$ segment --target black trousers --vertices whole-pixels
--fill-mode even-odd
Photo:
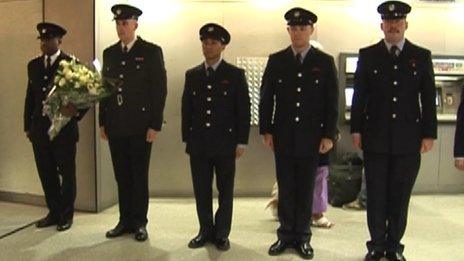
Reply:
[[[367,197],[367,218],[369,230],[371,238],[366,244],[369,251],[373,250],[395,252],[403,252],[405,246],[400,243],[405,231],[407,222],[408,207],[411,193],[419,170],[421,157],[419,153],[415,154],[397,155],[384,154],[369,152],[364,152],[364,159],[366,179]]]
[[[278,198],[279,202],[278,207],[278,213],[280,225],[277,231],[278,238],[289,243],[298,242],[296,243],[309,242],[311,238],[310,221],[311,222],[313,194],[315,178],[315,174],[318,164],[318,160],[319,156],[317,154],[313,156],[301,158],[283,155],[275,155],[277,180],[279,189]]]
[[[137,228],[141,226],[146,226],[148,221],[147,216],[149,199],[148,176],[151,148],[151,143],[146,142],[146,135],[135,135],[121,138],[109,138],[109,144],[115,176],[117,182],[119,202],[120,222],[128,227]]]
[[[190,155],[190,161],[193,185],[196,202],[196,206],[200,227],[200,233],[208,237],[219,239],[224,238],[228,238],[231,228],[233,205],[234,177],[235,175],[235,156],[214,156],[210,157],[203,155]],[[216,174],[216,186],[219,192],[218,201],[218,207],[213,221],[213,203],[212,186],[214,171]]]
[[[76,143],[66,144],[57,144],[52,142],[45,144],[33,143],[33,148],[35,160],[45,197],[47,206],[49,210],[49,216],[54,219],[62,221],[72,220],[74,212],[74,204],[76,196],[76,167],[75,163],[76,147]]]

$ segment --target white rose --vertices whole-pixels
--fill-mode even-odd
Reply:
[[[75,82],[74,87],[75,89],[79,89],[81,85],[77,82]]]
[[[98,91],[97,88],[89,88],[89,93],[92,95],[98,95]]]

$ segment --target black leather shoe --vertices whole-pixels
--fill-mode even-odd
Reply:
[[[313,259],[314,255],[314,251],[309,242],[305,242],[298,244],[298,245],[296,249],[299,255],[304,259]]]
[[[148,238],[148,233],[145,227],[140,227],[136,229],[135,230],[135,239],[140,242],[146,241]]]
[[[42,228],[51,226],[59,224],[58,223],[58,218],[54,218],[49,215],[47,215],[47,216],[38,221],[37,220],[36,227],[38,228]]]
[[[199,234],[189,242],[188,247],[193,249],[203,247],[209,239],[208,237],[202,234]]]
[[[116,227],[106,232],[106,236],[107,238],[111,238],[118,237],[124,234],[125,233],[130,232],[130,229],[120,222],[120,223],[117,224]]]
[[[56,229],[59,231],[64,231],[70,229],[73,223],[73,221],[71,220],[68,220],[64,221],[60,221],[58,224]]]
[[[402,253],[396,252],[387,252],[385,256],[386,256],[386,258],[390,261],[406,261],[406,259]]]
[[[365,255],[364,261],[377,261],[381,260],[382,257],[384,257],[384,253],[379,251],[373,250],[369,252]]]
[[[222,251],[226,251],[230,249],[230,242],[228,238],[220,238],[222,239],[218,239],[215,241],[215,245],[217,249]]]
[[[288,243],[283,241],[284,240],[279,239],[273,244],[271,246],[268,251],[268,254],[272,256],[275,256],[280,254],[283,253],[288,246]]]

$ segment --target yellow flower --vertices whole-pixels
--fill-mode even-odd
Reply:
[[[59,81],[58,85],[61,87],[63,87],[66,83],[66,79],[65,78],[61,78]]]

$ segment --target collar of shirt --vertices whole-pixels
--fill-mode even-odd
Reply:
[[[300,52],[302,61],[304,61],[305,58],[307,54],[311,48],[311,46],[310,44],[307,48]],[[298,52],[293,48],[295,47],[291,46],[292,50],[293,53],[295,57],[296,57],[296,56]]]
[[[394,45],[396,45],[401,52],[403,48],[405,43],[405,38],[404,38],[402,39],[398,42],[399,43],[394,44],[387,42],[384,38],[384,42],[387,48],[387,50],[391,50],[389,49]]]
[[[121,50],[125,47],[123,46],[127,46],[127,51],[129,52],[131,48],[132,48],[134,44],[137,39],[137,37],[134,37],[134,39],[126,45],[121,41]]]
[[[51,63],[49,64],[53,65],[56,60],[61,53],[60,49],[58,49],[58,51],[54,54],[50,56]],[[44,65],[47,66],[47,59],[48,55],[44,55]]]
[[[205,69],[206,71],[208,67],[212,67],[215,72],[216,70],[222,61],[222,58],[220,58],[216,63],[210,66],[206,63],[206,60],[204,63]]]

